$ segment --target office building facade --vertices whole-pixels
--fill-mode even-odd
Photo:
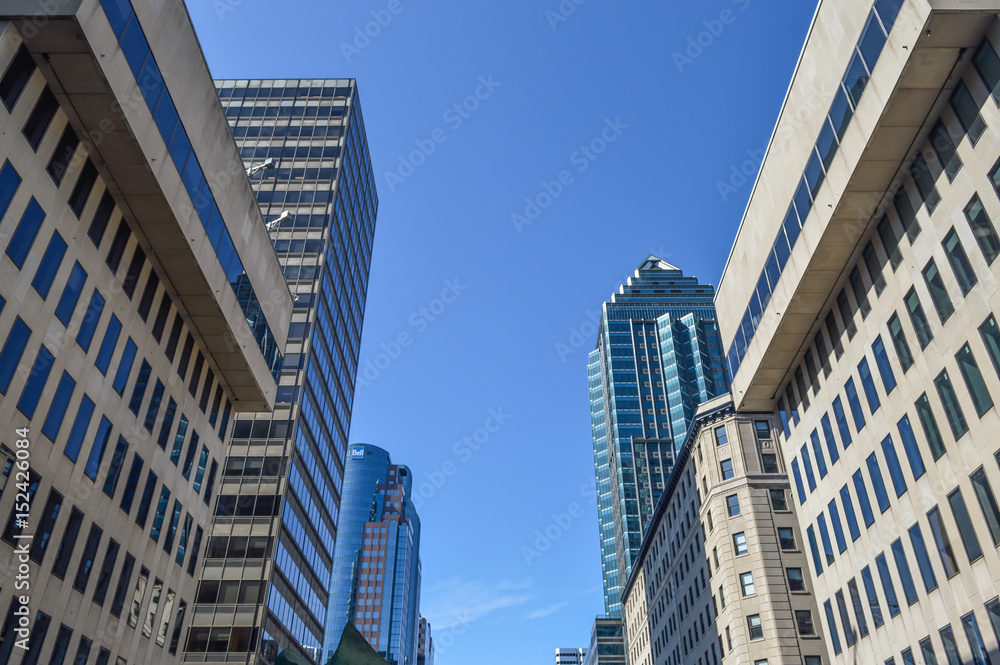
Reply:
[[[411,500],[412,474],[406,466],[392,464],[388,451],[369,444],[352,444],[345,471],[338,535],[334,556],[330,602],[326,619],[324,662],[335,652],[346,623],[352,623],[387,662],[402,665],[417,662],[421,635],[429,640],[429,628],[419,616],[420,574],[420,519]]]
[[[205,567],[194,608],[199,621],[186,639],[186,662],[270,662],[281,649],[290,648],[316,663],[321,656],[331,574],[377,204],[358,92],[353,79],[320,80],[217,80],[218,94],[253,187],[294,302],[284,360],[281,366],[273,414],[236,413],[228,455],[222,472]],[[248,626],[254,639],[248,644],[221,640],[226,625]],[[269,158],[274,168],[263,168]]]
[[[676,453],[699,403],[728,390],[713,303],[714,288],[684,275],[680,269],[651,255],[603,306],[596,348],[589,356],[588,376],[602,553],[602,569],[607,616],[620,617],[620,589],[631,568]]]
[[[994,401],[1000,393],[998,254],[1000,128],[1000,27],[997,2],[940,2],[936,0],[849,0],[820,3],[719,289],[717,304],[737,409],[774,412],[780,420],[780,443],[790,470],[801,531],[805,533],[815,592],[832,663],[994,663],[1000,642],[1000,514],[995,493],[1000,484],[996,437],[1000,423]]]
[[[624,665],[628,662],[625,649],[622,619],[609,617],[597,617],[592,627],[589,648],[585,650],[584,665]]]
[[[822,665],[826,652],[818,621],[818,612],[809,576],[805,544],[793,511],[792,494],[771,414],[734,413],[731,396],[724,395],[701,405],[678,456],[622,597],[630,665],[680,665],[684,663],[715,665],[727,659],[758,665],[794,663]]]
[[[0,30],[0,183],[0,409],[0,520],[0,663],[175,663],[183,653],[228,437],[236,411],[269,410],[273,403],[293,303],[247,179],[220,182],[217,174],[244,172],[183,2],[170,0],[157,4],[84,0],[72,3],[9,3]],[[224,640],[240,642],[248,635],[230,625]]]
[[[581,648],[557,648],[555,651],[555,665],[583,665],[586,654],[586,650]]]
[[[417,665],[433,665],[434,661],[434,646],[431,625],[424,617],[420,617],[419,622],[418,650],[417,657]]]

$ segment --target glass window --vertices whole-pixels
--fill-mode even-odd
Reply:
[[[746,537],[744,532],[740,532],[733,535],[734,549],[736,555],[740,555],[747,554],[748,552]]]
[[[130,470],[126,480],[125,488],[120,503],[120,507],[126,514],[130,513],[131,508],[138,485],[143,465],[143,460],[138,454],[134,454]]]
[[[943,370],[934,380],[938,393],[946,414],[947,419],[956,440],[960,438],[968,431],[967,423],[964,417],[964,413],[959,403],[947,370]]]
[[[47,299],[50,289],[68,246],[58,232],[54,232],[42,257],[33,279],[32,286],[39,294],[43,300]]]
[[[871,526],[874,522],[874,518],[871,506],[866,489],[864,484],[863,477],[860,470],[854,473],[852,477],[858,497],[859,503],[865,523],[866,528]]]
[[[891,339],[904,374],[912,365],[914,360],[898,315],[894,312],[890,318],[888,324]],[[881,342],[881,336],[877,340],[881,348],[881,355],[885,356],[884,346]],[[879,363],[881,372],[881,362],[878,350],[876,352],[876,359]],[[886,358],[886,363],[888,371],[891,375],[891,366]],[[892,381],[892,385],[895,386],[895,380],[893,375]],[[883,381],[886,381],[884,374]]]
[[[816,575],[819,576],[823,573],[823,564],[820,555],[814,529],[812,525],[807,527],[807,540],[809,541],[810,549],[813,558],[814,568]]]
[[[915,289],[911,288],[905,297],[905,303],[921,349],[925,349],[933,338],[933,334]]]
[[[999,641],[1000,639],[1000,599],[994,598],[985,604],[986,610],[995,635]]]
[[[787,568],[786,572],[790,591],[795,592],[805,591],[805,586],[803,574],[801,568]]]
[[[122,260],[128,242],[131,236],[131,232],[125,220],[123,218],[119,224],[110,246],[106,259],[106,263],[113,274],[116,274]]]
[[[789,527],[779,527],[778,530],[779,546],[782,551],[797,551],[797,548],[793,529]]]
[[[845,384],[845,389],[849,405],[850,405],[856,430],[860,432],[864,428],[866,423],[858,395],[853,378],[854,377],[850,377]]]
[[[849,490],[846,484],[840,489],[841,502],[843,506],[846,521],[847,521],[849,532],[852,538],[852,541],[856,541],[860,536],[860,532]]]
[[[63,500],[63,495],[52,488],[49,494],[40,519],[36,526],[36,534],[31,543],[30,558],[37,563],[42,563],[48,545],[51,539],[53,529],[61,508]]]
[[[143,359],[138,373],[129,404],[129,409],[134,415],[138,416],[149,380],[151,372],[151,367],[147,361]]]
[[[727,496],[727,501],[728,513],[730,517],[735,516],[740,514],[740,506],[738,497],[736,494]]]
[[[974,100],[963,80],[959,81],[950,99],[950,103],[965,132],[969,136],[971,144],[975,145],[985,130],[986,125],[979,111],[979,107]]]
[[[886,462],[897,497],[901,496],[907,491],[907,487],[891,436],[886,436],[881,443]]]
[[[815,635],[815,631],[810,610],[794,610],[795,618],[798,631],[799,634],[804,636]]]
[[[923,536],[919,524],[914,524],[908,531],[910,540],[926,592],[930,592],[938,586],[934,572],[926,548]]]
[[[120,549],[120,544],[113,539],[109,539],[102,566],[99,573],[93,596],[94,602],[99,606],[103,607],[113,574],[114,568]]]
[[[842,624],[844,628],[845,638],[848,647],[853,646],[856,640],[856,634],[849,615],[844,594],[842,590],[837,590],[835,595]]]
[[[50,160],[46,166],[46,170],[57,187],[61,184],[66,172],[73,160],[73,157],[79,144],[79,140],[71,126],[67,124],[53,153]]]
[[[847,96],[842,86],[838,86],[834,99],[831,105],[829,116],[830,121],[839,139],[842,139],[853,115],[853,109],[848,101]]]
[[[154,495],[158,479],[157,475],[150,470],[147,475],[135,521],[140,528],[144,529],[148,516],[149,509]]]
[[[928,214],[932,214],[941,198],[935,186],[933,178],[922,154],[918,154],[910,170],[910,174],[926,205]]]
[[[122,329],[122,325],[116,315],[112,314],[109,322],[95,361],[95,365],[102,374],[106,375],[111,360],[120,334]]]
[[[837,296],[836,301],[842,319],[844,323],[849,340],[853,339],[857,331],[857,328],[853,318],[853,308],[847,296],[846,291],[842,289]]]
[[[930,637],[929,636],[920,640],[919,644],[921,652],[925,665],[938,665],[938,663]]]
[[[755,595],[755,589],[752,572],[740,573],[740,578],[743,592],[743,596],[750,596]]]
[[[830,638],[835,654],[839,654],[842,652],[842,648],[831,602],[830,600],[826,600],[824,604],[824,609],[828,624]]]
[[[990,43],[988,39],[984,39],[973,59],[973,63],[983,82],[997,103],[1000,104],[1000,60]]]
[[[897,568],[897,572],[900,578],[906,600],[911,605],[917,602],[918,598],[915,586],[903,546],[901,540],[897,539],[892,545],[891,548]]]
[[[761,620],[759,614],[748,615],[747,620],[749,631],[750,640],[763,639],[763,634]]]
[[[33,418],[35,410],[50,373],[54,360],[52,353],[45,346],[41,346],[32,366],[20,397],[17,403],[17,409],[29,419]]]
[[[943,122],[939,119],[932,130],[929,138],[933,149],[947,177],[949,182],[952,182],[962,166],[962,162],[957,153],[955,144]]]
[[[103,535],[103,530],[95,524],[92,524],[82,554],[76,575],[73,584],[73,588],[82,593],[85,593],[86,588],[101,539]]]
[[[171,518],[168,526],[165,532],[165,536],[163,544],[164,551],[171,552],[173,544],[183,507],[181,503],[175,497]]]
[[[158,542],[163,522],[169,502],[170,492],[168,488],[164,486],[161,491],[153,521],[150,533],[150,537],[154,542]]]
[[[925,392],[917,400],[915,404],[922,427],[935,461],[941,457],[946,451],[937,423],[928,399]]]
[[[828,505],[830,516],[836,542],[837,542],[838,552],[843,553],[847,548],[846,541],[838,509],[835,500],[831,500]]]
[[[979,330],[988,354],[994,366],[995,371],[1000,375],[1000,334],[995,317],[991,314],[979,328]]]
[[[992,489],[983,467],[979,467],[970,477],[986,522],[991,537],[995,546],[1000,546],[1000,511]]]
[[[905,186],[901,186],[894,198],[894,207],[900,219],[901,224],[911,245],[922,230],[916,218],[916,212],[913,206],[910,198]]]
[[[822,447],[819,436],[818,430],[814,429],[811,434],[810,438],[815,456],[818,470],[821,478],[824,478],[827,474],[827,467]]]
[[[976,274],[953,227],[946,236],[942,244],[948,256],[950,264],[958,282],[963,295],[967,295],[978,281]]]
[[[867,317],[871,310],[871,306],[867,296],[867,290],[862,279],[859,267],[856,265],[849,274],[849,281],[851,288],[856,300],[863,319]]]
[[[945,525],[937,506],[935,506],[932,510],[927,513],[928,520],[930,527],[941,562],[947,578],[953,577],[959,570],[956,557]]]
[[[88,229],[88,235],[96,249],[100,246],[115,206],[113,198],[109,191],[105,190],[104,194],[99,202],[94,216]]]
[[[733,467],[733,463],[731,459],[721,460],[720,467],[723,480],[727,480],[733,478],[735,475]]]
[[[854,55],[849,64],[843,79],[843,83],[854,109],[858,105],[869,80],[869,75],[860,53],[856,49]]]
[[[54,442],[63,422],[69,402],[76,385],[75,381],[68,373],[64,371],[52,400],[41,432],[50,440]]]
[[[880,406],[880,399],[873,380],[867,358],[862,358],[858,368],[863,387],[869,407],[871,413],[875,413]]]
[[[92,481],[96,481],[97,474],[111,435],[111,424],[107,417],[102,416],[90,454],[84,472]]]
[[[988,389],[971,350],[970,344],[966,343],[956,355],[956,359],[977,412],[980,418],[994,405]]]
[[[924,464],[908,416],[904,415],[897,425],[914,479],[918,479],[924,474],[925,470]]]
[[[883,514],[889,507],[890,503],[876,456],[873,453],[868,456],[866,462],[872,482],[873,487],[880,510]]]
[[[123,437],[119,436],[112,458],[103,488],[103,492],[110,497],[113,498],[115,494],[121,470],[124,464],[124,460],[128,451],[129,444]]]
[[[86,159],[76,182],[68,200],[68,205],[78,219],[81,215],[92,190],[97,180],[98,172],[90,158]]]
[[[880,553],[876,558],[876,564],[879,574],[880,580],[889,610],[890,616],[896,616],[900,614],[900,609],[897,600],[893,583],[884,553]]]
[[[74,552],[75,546],[83,520],[84,514],[78,509],[74,507],[71,511],[67,524],[64,529],[61,541],[57,551],[56,558],[52,570],[52,574],[62,581],[64,578],[71,558]]]
[[[852,442],[852,438],[841,399],[838,395],[834,399],[832,404],[835,417],[841,437],[842,442],[845,449],[849,447]]]
[[[715,428],[714,432],[715,432],[716,443],[719,447],[728,443],[728,439],[725,426],[720,426]]]
[[[973,665],[989,665],[991,661],[979,630],[977,622],[974,613],[971,612],[962,617],[963,628],[973,657]]]
[[[869,566],[865,566],[861,571],[863,584],[864,585],[869,606],[873,621],[876,627],[882,626],[884,622],[881,608],[874,583],[873,577]]]
[[[803,444],[800,449],[801,456],[803,461],[803,467],[805,471],[807,481],[810,493],[816,489],[816,484],[809,451],[807,446]]]
[[[877,336],[872,345],[873,351],[886,394],[890,394],[896,385],[893,371],[887,355],[885,349],[881,336]],[[873,385],[871,391],[875,396],[875,400],[879,399]],[[866,395],[869,391],[867,384],[865,384]],[[866,360],[862,360],[863,364],[867,364]],[[862,372],[862,378],[864,381],[864,375]],[[871,402],[870,396],[868,401]]]
[[[45,218],[45,212],[32,196],[18,224],[10,238],[6,250],[7,255],[18,269],[23,268],[24,263]],[[1,208],[5,211],[10,201],[6,201]],[[9,162],[4,164],[4,171],[8,170]],[[0,180],[5,174],[0,171]],[[0,182],[5,187],[7,182]],[[19,177],[16,182],[20,183]]]
[[[119,395],[122,395],[126,386],[135,358],[137,350],[137,346],[130,336],[126,343],[116,375],[112,386]]]
[[[869,241],[864,248],[862,255],[871,280],[875,289],[876,295],[880,295],[884,289],[886,284],[882,269],[884,264],[879,257],[873,242]]]
[[[947,496],[954,517],[956,521],[963,545],[970,563],[980,558],[983,553],[965,502],[960,489],[956,488]]]
[[[824,320],[824,324],[831,341],[836,359],[839,359],[843,354],[842,335],[836,318],[832,310],[829,310]]]
[[[825,515],[821,512],[817,518],[817,522],[819,529],[824,552],[826,557],[827,564],[830,565],[834,562],[834,556],[832,544],[827,526]]]
[[[856,578],[851,578],[848,582],[848,588],[851,598],[851,600],[859,630],[859,635],[862,637],[868,636],[869,632],[857,584]]]
[[[112,616],[120,617],[131,581],[131,575],[134,568],[135,559],[131,554],[127,553],[126,554],[116,586],[115,594],[112,601],[110,612]]]
[[[83,348],[84,352],[88,352],[95,333],[97,326],[105,305],[105,300],[95,287],[85,314],[80,324],[76,338],[77,343]]]
[[[894,272],[902,260],[901,250],[899,248],[899,237],[894,229],[888,216],[884,214],[877,227],[878,234],[889,260],[891,268]]]
[[[777,461],[776,455],[768,453],[761,453],[762,467],[762,471],[765,473],[778,473],[780,472]]]
[[[1000,239],[978,196],[975,194],[964,210],[965,215],[970,227],[988,265],[994,261],[1000,253]]]
[[[944,648],[948,665],[963,665],[962,661],[959,655],[957,644],[950,624],[939,630],[939,632]]]
[[[925,283],[931,295],[933,303],[938,314],[942,324],[946,322],[954,312],[954,306],[944,284],[943,280],[934,260],[932,258],[922,271]]]
[[[35,61],[23,43],[18,49],[0,80],[0,98],[8,111],[12,111],[19,98],[36,68]]]
[[[823,429],[824,437],[831,460],[831,464],[836,463],[839,459],[839,454],[830,419],[828,414],[824,414],[821,419],[821,424]]]

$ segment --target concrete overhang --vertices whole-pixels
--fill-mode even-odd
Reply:
[[[868,237],[897,190],[909,166],[968,62],[1000,10],[1000,0],[911,0],[905,3],[892,31],[814,205],[733,382],[732,392],[739,411],[772,411],[777,394],[817,328],[819,316],[832,300],[832,293],[859,252],[861,239]],[[813,141],[800,148],[801,162],[787,158],[763,164],[716,298],[722,336],[727,344],[733,339],[767,257],[762,240],[774,239]],[[784,108],[768,151],[785,130],[783,123],[803,122],[792,109],[787,118]],[[799,61],[824,58],[821,44],[812,49],[812,32]],[[838,73],[846,67],[847,58],[833,60]],[[786,104],[791,104],[799,81],[793,81]],[[813,27],[826,16],[821,5]],[[817,115],[815,137],[826,107]],[[832,100],[837,78],[830,86],[827,98]],[[747,225],[765,227],[748,234]],[[764,179],[786,180],[775,186]],[[788,192],[787,198],[775,191]]]
[[[32,0],[6,0],[0,8],[1,17],[14,23],[120,208],[196,336],[201,341],[224,382],[232,390],[236,411],[270,410],[274,403],[276,384],[178,174],[139,87],[98,0],[64,0],[42,3]],[[166,0],[158,3],[134,2],[134,8],[180,117],[262,308],[279,350],[285,346],[293,302],[239,155],[183,0]]]

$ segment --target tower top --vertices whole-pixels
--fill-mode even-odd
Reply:
[[[650,254],[637,269],[641,271],[648,270],[681,271],[679,270],[681,269],[667,262],[652,254]]]

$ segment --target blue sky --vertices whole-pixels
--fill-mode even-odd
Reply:
[[[586,646],[593,617],[603,611],[585,368],[600,304],[652,252],[710,283],[717,284],[814,10],[814,3],[725,0],[614,3],[608,0],[532,0],[437,2],[410,0],[323,1],[193,0],[188,4],[213,75],[219,78],[357,77],[380,198],[351,440],[382,446],[414,471],[420,487],[423,573],[422,610],[434,627],[439,665],[551,663],[555,646]]]

